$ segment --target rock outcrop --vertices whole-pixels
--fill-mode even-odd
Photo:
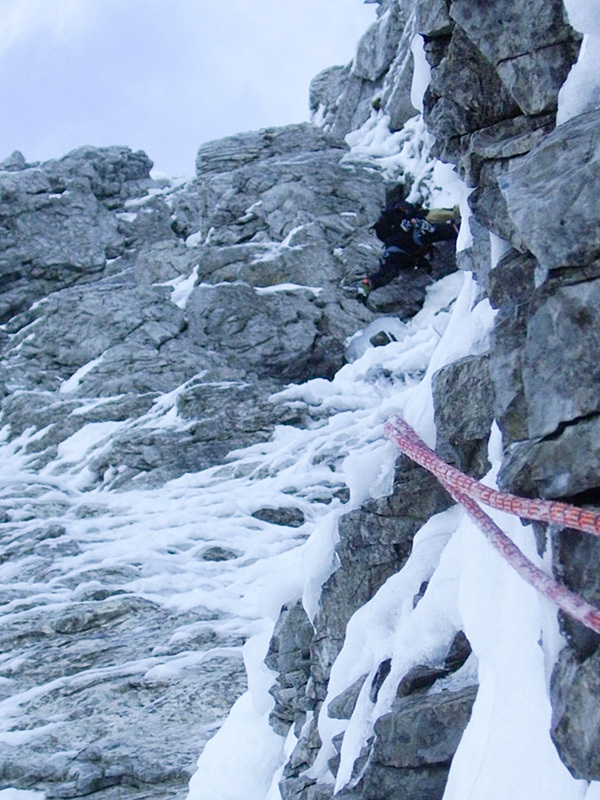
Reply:
[[[135,477],[138,485],[151,485],[190,470],[217,463],[232,449],[269,436],[274,424],[295,421],[295,417],[265,401],[269,394],[288,382],[331,376],[343,363],[343,341],[370,317],[342,288],[369,270],[379,247],[369,229],[385,200],[382,182],[372,171],[343,161],[348,149],[342,141],[306,124],[233,137],[200,148],[197,179],[177,189],[152,182],[148,157],[118,148],[78,150],[57,162],[0,173],[4,198],[5,343],[1,380],[8,390],[2,411],[14,437],[30,427],[45,428],[51,409],[52,426],[34,445],[40,464],[53,458],[60,443],[88,423],[137,419],[148,413],[158,394],[181,388],[176,403],[183,420],[189,421],[185,434],[128,427],[94,465],[95,482],[110,480],[116,464],[125,465],[115,480],[122,487]],[[112,398],[79,415],[85,398]],[[226,407],[231,418],[225,426],[218,419]],[[178,454],[175,440],[185,441],[185,455]]]

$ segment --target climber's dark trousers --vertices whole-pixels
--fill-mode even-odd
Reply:
[[[388,284],[402,272],[414,269],[417,264],[417,260],[414,255],[409,254],[396,248],[391,247],[386,249],[380,258],[379,263],[379,269],[374,273],[368,276],[373,290]]]
[[[410,254],[393,244],[385,248],[379,260],[379,269],[374,273],[368,276],[373,290],[388,284],[403,271],[408,271],[418,267],[429,270],[430,266],[421,252]],[[420,234],[417,243],[420,248],[441,241],[455,240],[457,236],[456,228],[451,224],[441,224],[435,226],[435,230],[428,233]]]

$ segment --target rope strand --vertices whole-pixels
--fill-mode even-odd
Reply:
[[[454,499],[461,504],[492,545],[526,582],[554,603],[567,614],[600,635],[600,610],[590,604],[581,597],[547,575],[530,561],[514,543],[477,504],[476,499],[493,507],[520,517],[548,522],[600,535],[600,515],[568,504],[552,501],[532,500],[490,489],[443,461],[425,444],[411,427],[399,416],[386,423],[384,430],[387,437],[396,442],[402,451],[413,460],[434,474]]]
[[[600,514],[562,502],[524,498],[487,487],[443,461],[425,444],[411,427],[401,417],[395,417],[387,423],[384,429],[387,436],[395,441],[409,457],[433,473],[441,481],[453,486],[463,494],[496,509],[530,520],[542,521],[600,536]]]

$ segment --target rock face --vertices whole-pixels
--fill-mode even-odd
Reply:
[[[327,69],[315,77],[310,88],[310,108],[315,120],[327,130],[342,136],[358,128],[368,120],[373,109],[382,110],[389,115],[391,130],[399,130],[405,122],[417,113],[410,100],[410,92],[413,74],[413,64],[410,47],[415,31],[411,3],[389,2],[378,2],[378,19],[365,34],[359,43],[354,61],[346,67],[338,66]]]
[[[240,648],[245,634],[228,631],[224,613],[199,608],[183,613],[130,588],[143,571],[103,562],[93,570],[67,569],[66,579],[57,566],[70,559],[86,561],[89,536],[101,507],[77,505],[67,492],[42,502],[57,476],[71,474],[77,487],[89,492],[163,486],[169,479],[224,463],[231,450],[270,439],[275,425],[302,424],[302,410],[269,401],[270,395],[291,381],[330,377],[343,364],[344,340],[373,317],[343,289],[375,263],[379,246],[370,229],[386,199],[383,180],[375,170],[345,160],[349,149],[343,141],[306,123],[232,137],[199,148],[196,179],[177,185],[151,179],[149,157],[123,148],[81,148],[59,160],[31,166],[16,153],[0,168],[1,382],[4,440],[26,450],[32,470],[45,471],[51,484],[16,483],[3,494],[3,535],[0,563],[16,565],[2,592],[2,650],[13,654],[2,674],[3,700],[17,696],[34,736],[13,727],[0,744],[1,785],[43,789],[48,797],[183,797],[199,752],[247,685]],[[298,528],[305,520],[299,508],[258,508],[253,523]],[[207,565],[233,561],[241,554],[216,545],[197,557]],[[301,672],[282,681],[282,696],[301,679]],[[35,588],[51,582],[53,603]],[[21,510],[29,493],[38,511]],[[84,470],[78,454],[93,445]],[[32,514],[43,517],[37,528],[28,523]]]
[[[120,148],[78,150],[57,162],[0,173],[5,204],[1,257],[4,267],[5,347],[0,379],[9,392],[2,411],[14,434],[46,424],[46,409],[51,403],[54,426],[36,445],[40,461],[55,456],[57,445],[85,424],[126,419],[146,414],[157,395],[185,385],[176,398],[182,419],[198,421],[187,428],[185,459],[172,452],[176,434],[127,430],[95,466],[96,480],[102,482],[117,462],[127,466],[117,479],[120,486],[137,476],[139,484],[156,484],[191,469],[216,463],[232,449],[269,435],[274,424],[296,419],[265,401],[269,393],[288,382],[330,376],[343,364],[343,342],[370,314],[343,292],[342,286],[366,273],[376,258],[378,243],[368,231],[384,201],[383,184],[372,171],[342,162],[348,148],[343,142],[306,124],[240,136],[203,146],[198,155],[198,179],[179,188],[157,186],[149,177],[150,159]],[[210,425],[202,421],[215,406],[233,409],[231,424],[219,427],[219,444],[215,444],[215,417]],[[89,398],[113,398],[76,417],[72,412]],[[240,404],[240,393],[246,385],[254,387]]]
[[[440,695],[400,697],[396,700],[390,712],[379,719],[375,726],[375,740],[368,769],[351,790],[342,790],[338,796],[355,800],[365,800],[372,797],[409,797],[419,800],[442,797],[446,784],[449,766],[470,716],[477,689],[473,687],[456,692],[445,692]]]
[[[181,184],[153,180],[148,156],[122,148],[81,148],[56,161],[32,165],[17,152],[0,164],[0,386],[4,442],[40,475],[35,485],[16,472],[2,494],[0,560],[6,578],[1,607],[3,648],[12,654],[1,668],[2,714],[25,708],[29,727],[11,721],[0,740],[1,785],[38,789],[57,799],[95,794],[107,799],[183,797],[197,754],[246,686],[240,647],[247,634],[224,613],[191,602],[186,611],[157,601],[154,566],[123,566],[118,557],[93,561],[104,491],[149,489],[208,467],[227,469],[231,450],[268,441],[276,426],[314,424],[301,403],[274,404],[270,396],[291,382],[331,378],[342,365],[345,339],[382,312],[410,318],[422,305],[428,276],[406,276],[364,309],[344,290],[373,268],[379,247],[371,229],[390,190],[381,168],[352,159],[342,136],[369,121],[397,130],[417,112],[410,100],[413,37],[419,35],[432,76],[422,104],[436,156],[452,163],[470,188],[472,246],[459,256],[497,312],[488,352],[449,363],[432,378],[439,455],[477,478],[488,471],[487,443],[493,422],[502,430],[504,454],[499,480],[510,491],[598,506],[600,487],[598,352],[600,249],[597,192],[598,109],[592,109],[555,128],[558,92],[579,52],[581,35],[570,27],[560,0],[535,0],[527,4],[454,0],[378,0],[378,19],[362,39],[352,65],[332,67],[314,78],[310,99],[314,122],[232,136],[199,148],[194,179]],[[340,517],[336,568],[326,581],[313,621],[298,602],[284,605],[269,647],[266,664],[273,672],[271,727],[283,738],[292,728],[297,742],[282,770],[280,789],[284,800],[323,800],[333,797],[333,785],[320,783],[309,772],[322,745],[317,718],[349,722],[365,692],[373,705],[393,675],[390,657],[328,701],[330,680],[351,619],[408,561],[418,529],[452,502],[429,473],[401,458],[392,494]],[[392,701],[352,766],[351,780],[336,796],[363,800],[440,799],[477,691],[469,679],[454,680],[470,656],[470,643],[456,629],[436,663],[416,663],[392,686]],[[600,639],[568,619],[560,619],[566,642],[552,676],[552,734],[559,754],[574,777],[599,781]],[[589,601],[600,605],[598,541],[572,531],[547,531],[539,525],[540,550],[551,540],[555,575]],[[310,512],[260,497],[247,515],[251,525],[290,529],[299,537]],[[239,560],[240,552],[217,542],[196,544],[158,549],[156,559],[179,557],[211,568]],[[333,778],[341,767],[344,732],[334,736],[328,763]],[[91,500],[86,504],[59,487],[64,474]],[[127,510],[114,508],[115,527],[129,525]],[[416,609],[427,593],[426,580],[410,600]],[[442,254],[436,277],[455,268]],[[151,525],[138,541],[157,537]]]

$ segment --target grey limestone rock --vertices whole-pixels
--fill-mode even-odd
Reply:
[[[497,68],[499,76],[525,114],[538,114],[555,108],[558,92],[578,54],[579,36],[569,25],[563,4],[560,0],[544,0],[528,5],[526,14],[520,4],[507,5],[497,0],[484,3],[473,3],[466,0],[451,0],[450,15],[464,30],[485,58]]]
[[[344,340],[371,317],[369,312],[344,294],[339,284],[364,276],[375,258],[375,241],[368,229],[384,202],[383,181],[374,171],[342,160],[348,149],[341,140],[307,124],[243,135],[201,147],[199,179],[172,189],[149,180],[150,159],[125,148],[82,148],[61,159],[38,167],[0,173],[6,192],[6,213],[14,215],[16,197],[24,208],[30,228],[10,228],[12,237],[0,254],[12,272],[20,262],[39,265],[39,282],[32,267],[11,277],[3,296],[9,318],[3,331],[4,358],[0,371],[10,396],[4,404],[4,418],[15,436],[29,426],[51,427],[33,445],[40,465],[55,458],[60,443],[91,421],[122,421],[126,406],[137,418],[149,413],[157,393],[172,391],[201,373],[178,397],[178,410],[184,419],[178,430],[152,431],[128,423],[93,466],[97,480],[107,479],[120,466],[119,486],[135,479],[139,485],[156,485],[170,477],[226,459],[228,451],[269,436],[274,424],[297,418],[267,402],[266,396],[289,380],[331,376],[343,363]],[[188,281],[188,293],[179,306],[172,301],[177,281]],[[55,210],[67,216],[57,225],[44,209],[63,202],[76,204]],[[93,414],[83,413],[84,398],[103,398]],[[31,232],[40,228],[42,244]]]
[[[324,122],[327,118],[327,113],[335,109],[351,73],[351,65],[336,65],[325,69],[319,73],[312,79],[309,89],[309,108],[313,115],[319,114]]]
[[[269,159],[292,154],[304,154],[320,152],[332,148],[346,150],[347,146],[339,139],[307,123],[277,128],[269,128],[255,132],[243,133],[210,142],[200,147],[196,160],[196,169],[199,177],[212,172],[224,173],[258,161],[264,162]]]
[[[330,669],[342,646],[347,623],[353,613],[372,597],[389,576],[401,568],[410,554],[413,536],[426,519],[449,506],[452,501],[436,480],[421,468],[402,457],[397,470],[394,492],[390,497],[368,503],[363,509],[349,513],[340,522],[340,542],[337,549],[340,565],[324,586],[317,616],[314,623],[314,636],[311,643],[310,678],[306,686],[306,697],[312,708],[319,708],[325,697]],[[314,780],[304,778],[301,773],[310,766],[320,747],[315,717],[308,730],[304,730],[285,769],[281,786],[282,797],[322,797],[317,792],[326,790],[315,786]],[[340,703],[349,711],[353,697],[340,698]]]
[[[416,26],[416,30],[421,36],[430,38],[442,37],[451,34],[454,23],[449,12],[449,0],[418,0],[415,4]]]
[[[245,688],[244,668],[240,656],[209,660],[192,670],[165,672],[162,678],[143,677],[160,651],[167,660],[192,648],[207,649],[218,642],[205,625],[210,613],[173,614],[150,602],[118,590],[108,569],[103,584],[76,603],[37,610],[3,625],[2,645],[27,662],[27,670],[11,668],[12,660],[2,670],[11,691],[25,691],[31,686],[42,686],[46,689],[22,700],[27,721],[15,721],[13,732],[22,742],[0,745],[0,776],[4,783],[21,788],[42,788],[53,798],[77,797],[119,786],[135,797],[139,788],[153,786],[153,796],[161,798],[183,791],[194,769],[198,746]],[[56,545],[66,538],[64,531],[39,531],[41,542]],[[175,646],[169,642],[172,631],[180,629],[191,632]],[[28,740],[27,728],[44,728],[48,730]],[[50,565],[53,554],[42,554],[38,546],[38,561]],[[179,745],[174,749],[169,737],[176,737]],[[142,746],[138,731],[144,731]]]
[[[270,716],[270,723],[274,730],[281,735],[286,735],[291,725],[296,724],[295,733],[299,735],[307,707],[306,688],[310,674],[310,647],[314,632],[313,627],[300,602],[283,607],[271,639],[265,662],[268,667],[277,673],[276,682],[270,691],[275,700],[275,706]]]
[[[328,716],[334,719],[344,719],[349,720],[353,712],[360,692],[367,676],[362,676],[343,692],[328,703],[327,710]]]
[[[553,714],[551,731],[553,740],[562,759],[574,777],[595,782],[600,774],[600,761],[598,757],[600,741],[600,714],[597,699],[600,695],[599,666],[600,653],[598,649],[581,663],[569,648],[565,648],[562,652],[553,674],[552,689]]]
[[[479,287],[486,292],[488,274],[491,268],[491,250],[490,231],[478,222],[472,215],[469,219],[469,226],[472,238],[472,245],[456,253],[456,261],[458,269],[468,271],[473,273]]]
[[[600,409],[598,390],[600,375],[597,354],[600,346],[599,327],[600,281],[594,280],[572,285],[560,286],[535,309],[527,322],[527,336],[523,352],[523,382],[528,411],[528,438],[545,437],[557,430],[563,424],[598,413]],[[558,351],[562,354],[560,358],[555,357]]]
[[[339,139],[308,124],[244,135],[200,148],[198,178],[177,187],[149,179],[150,159],[125,148],[82,148],[57,161],[32,167],[16,157],[0,171],[0,265],[6,272],[3,297],[2,422],[12,439],[35,432],[26,449],[31,469],[47,469],[52,476],[70,469],[64,444],[88,430],[108,431],[85,456],[85,469],[72,465],[87,490],[156,487],[185,473],[225,463],[231,450],[269,439],[275,425],[303,424],[303,409],[271,402],[269,396],[291,380],[331,376],[343,363],[345,338],[372,319],[372,314],[346,295],[344,285],[366,273],[376,258],[377,245],[369,229],[385,201],[384,181],[376,170],[345,160],[349,148]],[[2,784],[44,790],[48,797],[76,797],[91,793],[113,800],[182,797],[199,752],[245,687],[243,664],[236,649],[242,639],[215,632],[213,615],[204,612],[176,613],[130,593],[122,587],[138,577],[135,567],[114,565],[60,575],[61,562],[85,558],[84,547],[70,531],[69,519],[85,520],[91,532],[102,510],[92,501],[73,510],[67,495],[29,486],[14,490],[14,504],[23,491],[24,519],[15,519],[15,505],[2,503],[0,518],[6,523],[0,550],[0,562],[21,560],[18,583],[3,586],[1,601],[23,603],[20,619],[2,628],[3,648],[27,658],[27,670],[2,672],[2,692],[25,692],[35,684],[51,688],[27,702],[13,732],[21,743],[1,745]],[[309,680],[312,625],[294,616],[275,665],[283,670],[276,707],[282,732],[315,704]],[[62,581],[70,602],[29,608],[24,585]],[[256,526],[301,526],[306,518],[298,508],[256,510]],[[233,561],[241,554],[227,548],[206,546],[193,556],[204,562]],[[319,741],[316,729],[295,755],[298,763],[311,758]],[[198,657],[197,667],[150,672],[177,660]],[[28,492],[53,495],[30,511]],[[34,512],[41,520],[35,529],[21,527]],[[23,725],[30,723],[39,733],[31,742]],[[203,658],[203,653],[221,647],[232,649]],[[171,403],[167,425],[162,404]]]
[[[117,208],[126,199],[144,194],[146,189],[153,185],[150,174],[153,163],[143,151],[132,152],[130,148],[117,146],[102,148],[84,146],[72,151],[60,159],[48,162],[44,166],[51,181],[55,183],[57,189],[63,185],[67,188],[73,188],[83,185],[89,187],[93,194],[110,208]]]
[[[382,14],[378,18],[364,35],[359,42],[352,68],[353,74],[360,78],[374,83],[388,70],[394,59],[407,21],[398,4],[394,3]]]
[[[0,170],[5,171],[19,171],[27,168],[28,165],[23,155],[19,150],[15,150],[12,154],[1,162],[0,163]]]
[[[447,161],[460,155],[460,137],[518,115],[518,107],[494,69],[460,27],[456,26],[450,36],[432,40],[426,44],[425,50],[431,65],[431,81],[424,97],[424,113],[427,124],[436,137],[435,150]]]
[[[277,508],[263,507],[253,512],[252,516],[260,520],[277,525],[293,527],[301,527],[304,523],[306,519],[304,514],[300,509],[291,507],[287,508]]]
[[[479,478],[487,472],[490,466],[487,457],[487,444],[494,415],[494,393],[489,371],[489,355],[466,357],[440,370],[434,375],[432,388],[434,401],[436,432],[436,452],[445,460],[454,464],[461,470]]]
[[[336,548],[341,564],[324,586],[319,610],[315,623],[315,637],[312,647],[313,668],[312,672],[317,696],[324,697],[323,688],[327,682],[330,669],[342,646],[347,622],[355,611],[372,597],[388,577],[400,569],[410,554],[414,534],[427,518],[449,506],[451,500],[437,481],[419,467],[402,457],[397,470],[394,492],[390,497],[368,503],[363,509],[347,514],[340,522],[340,542]]]
[[[451,762],[470,717],[472,707],[476,694],[476,687],[471,687],[457,692],[445,692],[427,696],[401,697],[396,700],[390,712],[379,719],[375,725],[375,737],[369,757],[367,770],[347,789],[342,790],[337,796],[354,800],[369,800],[373,798],[398,798],[409,797],[413,800],[440,800],[443,796]]]
[[[411,100],[411,91],[414,74],[414,66],[412,53],[410,49],[410,44],[413,34],[412,26],[407,25],[404,36],[400,41],[396,57],[389,69],[385,87],[381,95],[381,107],[389,117],[389,124],[390,130],[395,131],[401,130],[405,123],[416,115],[417,111],[414,107]]]
[[[487,275],[488,295],[493,306],[499,309],[492,334],[490,353],[490,375],[494,388],[494,415],[503,433],[505,445],[527,438],[527,414],[522,372],[523,364],[523,346],[525,341],[530,300],[535,288],[535,273],[537,262],[530,254],[524,255],[512,250]]]
[[[477,130],[466,139],[466,149],[460,160],[461,168],[469,185],[477,185],[481,178],[481,168],[487,161],[509,163],[509,160],[525,155],[544,139],[554,128],[554,114],[545,114],[532,117],[523,115],[511,118]]]
[[[123,254],[127,240],[119,228],[119,221],[109,210],[122,208],[128,198],[144,193],[152,183],[149,174],[152,163],[144,153],[134,153],[128,148],[113,147],[109,148],[80,148],[61,159],[36,166],[23,165],[17,170],[0,171],[0,277],[3,287],[0,316],[4,322],[16,312],[25,310],[31,303],[57,289],[82,281],[97,279],[106,266],[106,260]]]
[[[329,68],[320,73],[313,79],[310,89],[310,107],[315,121],[325,129],[339,135],[344,135],[361,127],[376,110],[388,114],[390,130],[399,130],[405,122],[417,113],[411,102],[411,88],[413,73],[413,57],[410,47],[415,31],[412,3],[387,3],[379,7],[377,20],[360,40],[354,61],[348,65]]]
[[[188,306],[190,321],[188,334],[191,341],[200,346],[211,346],[225,353],[227,363],[247,374],[284,381],[298,381],[314,376],[309,369],[310,357],[317,334],[317,321],[320,316],[319,311],[303,297],[294,292],[285,292],[272,295],[259,295],[247,284],[231,284],[212,287],[198,287],[193,293]]]
[[[599,256],[600,242],[597,198],[599,137],[598,130],[599,111],[593,111],[576,117],[558,127],[516,165],[501,177],[500,186],[507,203],[508,212],[524,243],[546,269],[575,266],[585,266]]]
[[[593,416],[564,427],[549,438],[538,440],[526,440],[515,444],[506,455],[499,476],[501,484],[517,494],[534,497],[574,497],[596,492],[600,482],[600,451],[598,436],[600,428],[600,417]]]

